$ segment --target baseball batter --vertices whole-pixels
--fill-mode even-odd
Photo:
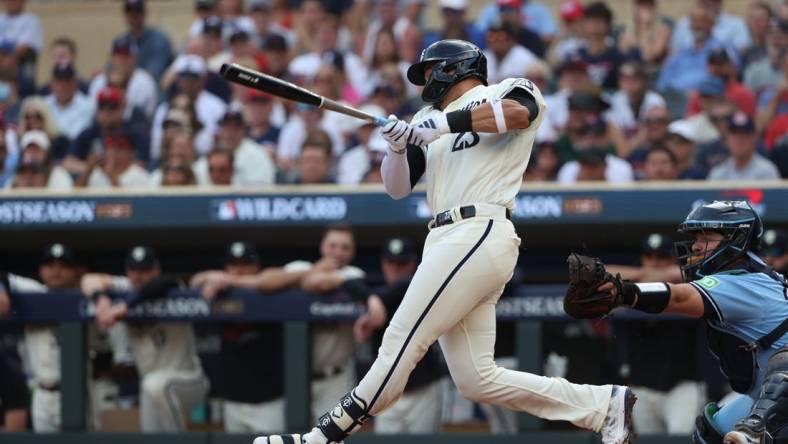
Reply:
[[[404,198],[424,175],[426,180],[428,201],[433,211],[422,259],[402,302],[386,330],[378,357],[358,386],[340,400],[338,405],[319,419],[317,426],[305,435],[278,435],[256,438],[255,444],[305,443],[312,444],[339,443],[360,428],[361,423],[390,407],[401,395],[411,371],[432,343],[439,339],[451,375],[461,393],[470,400],[499,405],[548,419],[570,421],[580,427],[601,432],[604,443],[627,443],[631,441],[631,411],[635,398],[627,387],[577,385],[560,378],[550,378],[497,367],[492,357],[495,338],[495,305],[516,264],[520,241],[509,218],[528,162],[537,129],[545,116],[546,108],[540,91],[527,79],[507,79],[496,85],[487,85],[486,59],[477,46],[461,40],[442,40],[424,49],[420,61],[409,68],[408,77],[412,83],[423,86],[422,99],[431,104],[418,112],[410,124],[392,117],[382,131],[390,146],[380,171],[387,191],[394,199]]]

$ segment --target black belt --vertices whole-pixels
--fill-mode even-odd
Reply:
[[[434,226],[438,227],[456,222],[452,219],[451,210],[447,210],[439,213],[435,216],[435,222]],[[472,204],[467,206],[463,206],[459,208],[459,213],[462,219],[472,218],[476,216],[476,208]],[[507,219],[511,220],[511,211],[507,207],[505,215]]]
[[[326,370],[322,372],[313,372],[311,376],[313,380],[322,380],[339,374],[343,371],[343,367],[334,367]]]
[[[60,383],[46,384],[39,382],[38,387],[44,390],[52,392],[61,390],[60,389]]]

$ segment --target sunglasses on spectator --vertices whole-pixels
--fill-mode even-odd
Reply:
[[[104,103],[99,103],[98,108],[101,110],[116,110],[119,108],[119,104],[111,102],[102,102]]]

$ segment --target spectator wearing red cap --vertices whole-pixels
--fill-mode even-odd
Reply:
[[[561,22],[560,32],[554,40],[554,42],[548,54],[548,61],[553,68],[558,68],[561,64],[565,60],[577,52],[583,44],[582,36],[583,32],[582,27],[582,19],[584,11],[583,4],[578,0],[565,0],[561,5],[559,11]]]
[[[247,92],[242,113],[247,127],[247,136],[252,140],[260,145],[273,156],[275,156],[276,150],[276,145],[282,128],[272,123],[272,114],[274,107],[274,98],[270,94],[249,88]]]
[[[52,74],[51,88],[52,92],[45,99],[51,111],[54,119],[61,133],[71,140],[75,139],[92,121],[95,110],[95,102],[79,90],[79,86],[75,69],[71,64],[55,65]]]
[[[494,22],[487,31],[487,48],[483,51],[487,59],[488,79],[489,83],[498,83],[507,78],[515,78],[522,77],[528,66],[538,60],[532,52],[517,42],[515,29],[507,23],[501,22]]]
[[[73,182],[66,169],[54,164],[50,149],[50,141],[45,132],[38,130],[32,130],[23,134],[20,142],[21,156],[13,183],[13,188],[45,188],[53,190],[70,190],[73,186]]]
[[[111,86],[125,91],[125,99],[126,112],[131,113],[134,107],[140,108],[149,120],[152,116],[158,99],[158,88],[156,82],[148,72],[137,66],[139,51],[137,44],[129,35],[114,38],[111,47],[111,55],[106,69],[92,80],[89,90],[91,97],[95,98],[99,92],[107,86]]]
[[[135,162],[133,147],[129,138],[122,134],[118,134],[107,137],[104,143],[105,147],[104,152],[92,154],[88,160],[85,173],[78,179],[77,186],[86,186],[92,188],[106,188],[110,187],[131,188],[138,188],[149,187],[150,179],[147,171]]]
[[[521,19],[521,22],[528,31],[537,35],[541,40],[544,45],[549,45],[558,33],[558,28],[548,8],[540,2],[532,0],[497,0],[496,2],[488,4],[481,10],[475,23],[477,28],[486,32],[493,23],[500,20],[505,21],[504,15],[509,14],[515,15]]]
[[[647,65],[649,73],[656,72],[667,55],[671,36],[673,23],[671,19],[658,14],[657,0],[635,0],[633,12],[633,28],[626,28],[619,34],[619,48],[625,53],[641,60]]]
[[[736,104],[738,108],[752,117],[755,113],[756,98],[754,94],[744,85],[738,80],[738,72],[737,67],[731,54],[732,49],[720,48],[716,48],[709,53],[707,59],[707,69],[710,74],[720,78],[724,82],[725,88],[725,97]],[[690,92],[685,117],[689,117],[702,111],[700,94],[698,90]]]
[[[140,163],[147,164],[149,156],[149,145],[146,128],[146,122],[139,109],[126,119],[124,115],[125,103],[123,90],[111,87],[103,88],[97,95],[96,111],[93,123],[79,134],[70,146],[68,154],[63,162],[63,166],[73,175],[80,176],[84,174],[87,167],[86,161],[93,154],[98,154],[104,151],[106,142],[110,136],[114,136],[122,133],[129,140],[136,158]]]
[[[154,78],[160,78],[174,57],[170,42],[166,34],[160,30],[146,25],[146,6],[144,0],[124,0],[124,16],[129,30],[117,37],[130,40],[137,46],[138,50],[136,61],[138,67],[144,70]]]
[[[741,111],[736,111],[731,117],[728,123],[728,132],[725,138],[725,142],[730,154],[729,159],[712,169],[709,174],[708,180],[736,180],[740,181],[753,180],[780,180],[780,175],[776,166],[769,160],[757,153],[756,147],[757,143],[757,135],[754,121],[747,114]]]

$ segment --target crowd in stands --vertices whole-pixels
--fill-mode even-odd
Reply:
[[[675,20],[663,15],[658,0],[633,0],[633,18],[615,17],[606,2],[564,1],[557,17],[536,0],[492,0],[471,18],[467,0],[441,0],[437,26],[425,26],[425,0],[348,1],[195,0],[194,19],[183,42],[172,42],[167,34],[145,23],[149,12],[144,0],[123,0],[122,9],[127,29],[108,42],[106,64],[96,73],[76,72],[77,44],[67,35],[46,37],[36,15],[25,11],[25,0],[8,0],[0,16],[0,186],[14,188],[132,187],[295,184],[380,182],[378,167],[387,148],[376,127],[353,118],[288,101],[225,81],[218,73],[222,63],[236,62],[282,78],[377,115],[407,118],[424,105],[418,88],[405,80],[404,72],[426,46],[442,38],[467,38],[485,51],[491,84],[509,77],[527,77],[540,87],[550,110],[539,131],[525,180],[567,183],[592,180],[621,183],[639,180],[776,180],[788,172],[788,3],[752,1],[744,18],[725,13],[723,0],[694,0],[688,14]],[[46,79],[35,79],[39,63],[51,74]]]

